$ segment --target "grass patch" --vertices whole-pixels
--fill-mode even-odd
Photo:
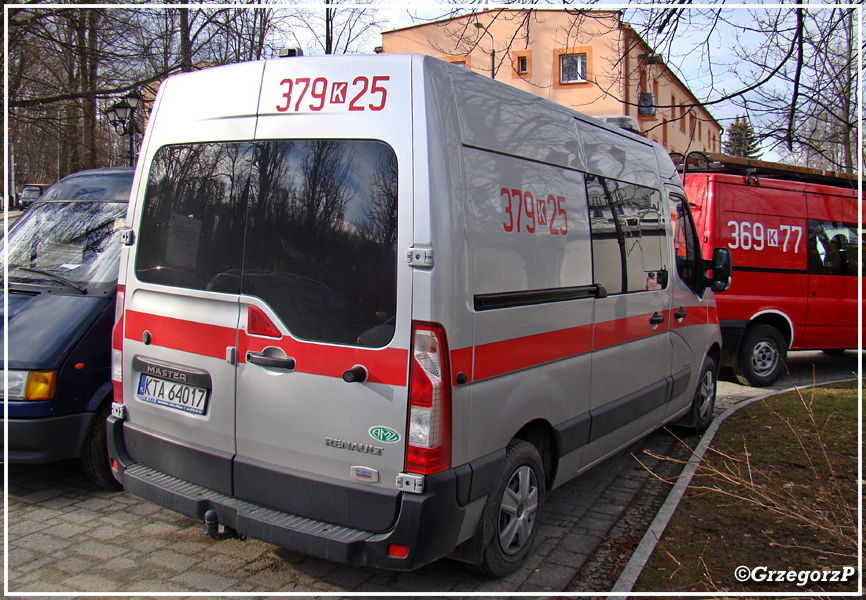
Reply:
[[[857,430],[857,383],[853,382],[776,395],[738,410],[722,424],[656,549],[635,586],[633,591],[672,592],[843,592],[857,591],[859,572],[846,582],[814,581],[801,585],[795,582],[738,582],[733,571],[742,564],[750,568],[764,566],[770,571],[825,571],[857,566],[858,435]]]

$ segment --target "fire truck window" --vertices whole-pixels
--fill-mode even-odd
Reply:
[[[854,226],[843,223],[809,220],[808,225],[809,232],[808,245],[808,270],[810,274],[822,275],[855,276],[863,272],[863,257],[859,255],[858,246],[859,242],[857,232]]]

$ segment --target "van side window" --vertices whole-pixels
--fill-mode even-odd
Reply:
[[[592,241],[594,282],[603,286],[611,294],[663,289],[666,285],[666,275],[659,272],[664,270],[665,227],[659,190],[592,175],[587,175],[586,180]]]
[[[239,293],[243,241],[252,149],[252,143],[205,143],[165,146],[156,151],[151,165],[141,221],[135,271],[139,281],[177,287]]]
[[[863,256],[858,267],[858,235],[855,226],[843,223],[808,220],[808,270],[809,274],[826,275],[855,276],[863,273]]]
[[[682,196],[670,194],[670,210],[674,235],[673,239],[675,259],[679,276],[692,290],[698,291],[698,270],[696,266],[697,254],[697,241],[694,223],[687,200]]]

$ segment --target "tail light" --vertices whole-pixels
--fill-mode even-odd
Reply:
[[[415,322],[413,326],[413,354],[410,369],[409,404],[409,426],[405,470],[410,473],[431,474],[449,469],[451,465],[451,395],[449,357],[444,329],[439,325]]]
[[[123,403],[122,351],[124,319],[125,286],[118,286],[116,296],[115,319],[115,323],[112,335],[112,343],[111,364],[114,402]]]

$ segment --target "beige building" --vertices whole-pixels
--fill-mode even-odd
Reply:
[[[682,153],[697,150],[707,153],[720,152],[722,127],[679,79],[627,23],[623,22],[619,11],[582,11],[493,9],[470,15],[383,32],[381,51],[385,53],[421,53],[431,55],[487,75],[493,73],[496,79],[592,116],[633,117],[643,135],[660,143],[670,152]]]

